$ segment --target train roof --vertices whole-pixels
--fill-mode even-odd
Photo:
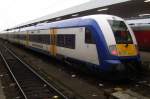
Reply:
[[[43,23],[28,27],[27,27],[20,29],[20,31],[24,31],[37,30],[42,29],[57,28],[55,27],[59,28],[68,27],[83,26],[92,24],[90,20],[95,20],[95,21],[99,18],[114,17],[115,17],[120,20],[124,20],[122,18],[112,15],[100,14],[96,14],[98,15],[92,15],[86,16],[75,18],[69,19],[58,21],[53,22],[49,23]]]

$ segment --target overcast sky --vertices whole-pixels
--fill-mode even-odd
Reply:
[[[77,5],[90,1],[91,0],[0,0],[0,31],[4,29],[6,29],[17,25],[28,21],[31,20],[44,16],[48,14],[50,14],[64,9]]]

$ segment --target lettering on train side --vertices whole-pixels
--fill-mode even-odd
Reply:
[[[41,49],[42,47],[43,49],[43,45],[33,44],[31,45],[34,47],[36,47]]]

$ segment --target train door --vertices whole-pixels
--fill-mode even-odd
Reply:
[[[26,37],[26,46],[30,45],[29,44],[29,32],[28,31],[25,33]]]
[[[15,37],[16,35],[16,41],[19,45],[20,43],[20,34],[16,34]]]
[[[56,38],[57,30],[58,29],[50,29],[50,53],[52,56],[56,56],[57,50],[56,46],[56,42],[57,36]]]

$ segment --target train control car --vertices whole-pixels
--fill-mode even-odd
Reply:
[[[119,72],[120,73],[132,70],[138,70],[140,66],[140,62],[141,62],[137,47],[137,43],[134,35],[131,29],[122,18],[116,16],[110,15],[104,15],[98,14],[100,15],[92,15],[81,17],[63,20],[49,23],[44,23],[34,26],[24,28],[17,30],[6,31],[6,33],[1,35],[2,38],[25,46],[36,51],[38,51],[69,62],[74,62],[84,63],[86,68],[90,69],[95,72],[107,72],[115,73]]]

